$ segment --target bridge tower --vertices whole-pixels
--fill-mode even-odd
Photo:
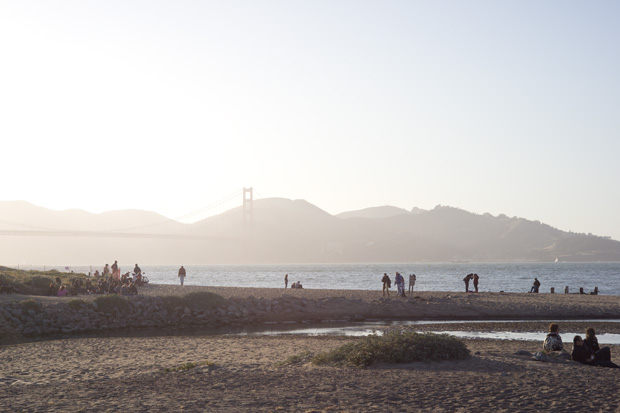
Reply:
[[[248,188],[243,188],[243,209],[242,207],[243,215],[243,221],[244,227],[250,227],[253,223],[253,188],[252,187]]]

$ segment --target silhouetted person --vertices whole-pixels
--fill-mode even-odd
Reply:
[[[466,293],[469,292],[469,282],[473,277],[473,273],[471,273],[466,276],[465,277],[463,280],[465,284],[465,291]]]
[[[178,276],[180,280],[180,283],[183,287],[184,283],[184,279],[186,276],[186,271],[182,265],[178,272]]]

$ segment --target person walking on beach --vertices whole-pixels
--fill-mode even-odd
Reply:
[[[473,276],[473,283],[475,290],[476,293],[478,293],[478,287],[479,277],[477,273],[474,273]]]
[[[463,280],[465,284],[465,292],[468,293],[469,291],[469,282],[473,277],[473,273],[471,273],[466,276],[465,277]]]
[[[285,289],[287,288],[288,284],[288,274],[285,274],[284,280],[285,284]]]
[[[539,288],[541,284],[539,280],[536,277],[532,287],[530,291],[532,293],[537,293],[539,292]]]
[[[383,296],[385,296],[387,291],[387,295],[389,298],[389,289],[391,286],[391,281],[387,273],[384,273],[384,275],[382,279],[383,287]]]
[[[416,275],[414,274],[410,274],[409,279],[409,287],[408,291],[410,294],[413,293],[416,280]]]
[[[186,271],[183,266],[181,266],[178,272],[178,276],[180,280],[180,285],[183,286],[184,284],[184,279],[186,276]]]

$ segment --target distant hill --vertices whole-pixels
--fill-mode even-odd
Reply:
[[[396,207],[390,206],[382,206],[380,207],[373,207],[360,210],[345,212],[336,215],[336,217],[345,219],[350,218],[372,218],[370,219],[385,218],[405,214],[409,214],[410,212],[404,209]]]
[[[411,211],[387,206],[348,212],[334,216],[303,200],[268,198],[254,201],[252,218],[244,221],[243,210],[239,207],[193,224],[183,224],[151,212],[132,210],[93,214],[81,210],[53,211],[24,202],[0,202],[0,265],[14,265],[19,263],[44,264],[101,265],[118,260],[126,266],[165,264],[253,263],[372,262],[521,261],[539,262],[564,261],[620,261],[620,242],[603,237],[565,232],[536,221],[502,215],[475,214],[456,208],[440,206],[428,211],[415,208]]]

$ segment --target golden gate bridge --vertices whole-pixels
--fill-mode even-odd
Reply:
[[[142,229],[160,227],[164,228],[172,223],[180,224],[182,220],[190,220],[195,217],[208,215],[217,220],[217,215],[211,216],[212,211],[221,211],[223,206],[230,206],[230,202],[242,194],[241,220],[244,226],[249,227],[253,222],[253,206],[255,190],[251,187],[241,189],[230,195],[218,201],[200,209],[173,219],[163,220],[159,223],[153,223],[136,227],[122,228],[104,231],[84,230],[68,230],[49,228],[42,228],[31,225],[0,219],[0,224],[16,227],[21,229],[0,229],[0,236],[11,236],[62,237],[121,238],[179,239],[190,240],[229,240],[238,239],[231,237],[187,234],[182,231],[174,233],[156,232],[129,232]]]

